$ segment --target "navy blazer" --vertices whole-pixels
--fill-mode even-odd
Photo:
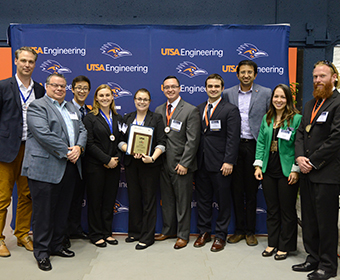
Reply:
[[[240,130],[241,120],[238,108],[234,105],[222,99],[214,111],[210,119],[211,120],[220,120],[221,128],[219,131],[212,131],[209,126],[207,127],[204,119],[203,118],[204,112],[207,102],[202,103],[198,107],[201,118],[201,131],[200,144],[197,155],[198,164],[198,168],[202,168],[202,163],[204,162],[206,170],[212,172],[219,172],[224,162],[235,165],[237,161],[239,143],[240,141]]]
[[[152,112],[148,110],[145,120],[144,126],[148,127],[152,127],[154,128],[152,145],[151,148],[150,155],[152,155],[154,150],[157,145],[161,145],[166,146],[166,139],[164,131],[164,124],[162,120],[162,116],[160,114]],[[127,131],[124,136],[124,142],[126,142],[127,144],[130,126],[136,117],[137,112],[135,111],[124,116],[124,121],[129,127]],[[133,157],[125,154],[124,157],[124,165],[126,166],[130,165],[131,161],[132,161]],[[164,154],[162,154],[155,160],[154,165],[157,165],[162,163],[162,155]]]
[[[15,159],[18,154],[20,148],[23,130],[23,125],[22,108],[20,94],[18,85],[15,76],[0,81],[0,162],[11,162]],[[34,93],[36,99],[40,98],[44,96],[45,90],[41,85],[34,81]]]

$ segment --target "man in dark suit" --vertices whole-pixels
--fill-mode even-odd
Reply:
[[[87,132],[81,120],[79,112],[71,102],[64,101],[66,93],[66,81],[63,75],[57,74],[51,74],[46,81],[46,95],[42,98],[31,103],[27,114],[28,134],[22,170],[22,175],[27,176],[33,203],[33,217],[32,225],[33,229],[34,255],[41,270],[51,270],[50,255],[65,257],[73,257],[74,253],[63,246],[62,242],[67,230],[67,220],[76,178],[81,174],[81,163],[79,157],[84,150],[87,138]]]
[[[327,61],[319,61],[314,65],[313,76],[314,90],[313,94],[314,98],[306,103],[301,123],[296,133],[295,150],[295,157],[301,171],[300,180],[300,187],[303,233],[303,240],[305,249],[308,254],[305,262],[291,267],[295,271],[314,271],[306,276],[310,279],[328,279],[336,276],[338,264],[337,250],[338,246],[338,225],[340,168],[340,95],[336,88],[338,84],[338,73],[334,65]]]
[[[161,172],[161,191],[162,205],[163,223],[162,234],[155,237],[155,240],[160,241],[168,238],[177,236],[177,241],[173,248],[178,249],[185,247],[189,241],[190,229],[191,208],[193,179],[193,172],[197,169],[196,154],[199,143],[200,131],[200,121],[198,109],[180,98],[180,84],[178,80],[175,76],[167,76],[163,82],[163,91],[168,100],[167,102],[157,107],[155,112],[161,114],[164,122],[167,141],[166,152],[163,168]]]
[[[6,222],[7,209],[11,202],[12,193],[15,182],[17,186],[18,201],[16,215],[15,235],[17,238],[17,245],[25,247],[28,251],[33,251],[33,244],[28,234],[30,230],[32,207],[32,203],[27,181],[27,177],[21,176],[21,166],[24,155],[26,136],[27,138],[27,127],[26,118],[28,105],[34,100],[43,96],[45,91],[43,87],[31,79],[32,74],[37,60],[37,54],[33,48],[27,47],[22,47],[15,52],[16,75],[8,79],[0,81],[0,257],[10,257],[10,253],[4,241],[5,237],[3,232]]]
[[[206,90],[208,97],[208,101],[201,104],[198,107],[201,119],[201,133],[200,144],[197,155],[198,169],[196,172],[196,187],[197,199],[198,221],[197,226],[199,231],[199,235],[193,247],[201,247],[211,240],[212,203],[214,194],[218,207],[218,215],[215,228],[215,238],[211,248],[211,252],[217,252],[223,250],[224,248],[231,216],[231,189],[230,189],[233,167],[236,163],[237,159],[240,136],[240,129],[241,121],[238,108],[230,103],[222,99],[221,94],[224,88],[224,82],[221,76],[217,74],[212,74],[207,77],[205,84]]]
[[[234,169],[232,184],[232,193],[234,205],[235,221],[235,233],[227,239],[228,243],[236,243],[245,238],[247,245],[254,246],[258,244],[255,234],[256,220],[256,206],[258,183],[254,176],[254,171],[253,164],[255,157],[256,143],[262,119],[268,110],[271,96],[271,89],[263,87],[254,83],[257,73],[257,64],[250,60],[244,60],[238,63],[237,74],[240,84],[223,91],[223,99],[235,105],[239,108],[241,119],[241,138],[239,148],[237,163]]]
[[[88,237],[87,233],[84,232],[81,226],[81,220],[82,206],[84,198],[85,190],[85,183],[79,175],[76,180],[76,183],[71,204],[68,220],[68,235],[65,239],[64,242],[67,247],[70,247],[70,243],[69,238],[74,239],[87,239]],[[73,79],[72,84],[72,90],[74,97],[71,101],[75,107],[79,110],[82,120],[89,113],[91,109],[85,104],[86,99],[90,91],[91,87],[90,81],[87,76],[80,75]],[[81,159],[83,164],[83,156]],[[81,165],[84,166],[84,164]]]

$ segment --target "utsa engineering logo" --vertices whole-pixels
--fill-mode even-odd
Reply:
[[[132,53],[129,51],[122,48],[117,44],[111,42],[107,42],[105,45],[104,43],[100,49],[102,52],[102,54],[112,57],[113,59],[117,59],[122,57],[125,56],[132,56]]]
[[[250,60],[256,59],[256,58],[268,56],[268,54],[264,51],[258,49],[255,45],[248,43],[244,43],[237,48],[238,54],[239,55],[243,56]]]
[[[200,68],[195,64],[194,63],[187,61],[185,61],[181,63],[175,68],[178,70],[178,73],[182,74],[190,78],[192,78],[201,75],[208,75],[208,73],[205,69],[201,68]]]
[[[114,215],[121,214],[119,213],[129,212],[129,208],[121,203],[117,200],[116,199],[113,211]]]
[[[61,74],[72,73],[72,71],[68,68],[63,66],[58,62],[54,60],[47,60],[43,62],[40,67],[44,73],[45,72],[51,74]]]
[[[106,83],[111,87],[114,98],[115,99],[126,96],[132,96],[132,93],[129,91],[124,89],[119,85],[117,83],[111,82]]]

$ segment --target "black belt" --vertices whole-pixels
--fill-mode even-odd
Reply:
[[[242,138],[241,137],[240,142],[245,143],[257,141],[254,139],[250,139]]]

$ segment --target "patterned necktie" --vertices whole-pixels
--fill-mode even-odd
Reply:
[[[170,104],[169,103],[167,108],[168,112],[168,116],[170,116],[171,112],[172,105]]]
[[[318,99],[315,109],[317,109],[320,105],[322,101],[322,99]]]
[[[81,113],[81,115],[82,121],[84,119],[85,115],[85,108],[84,107],[80,107],[80,109],[79,109]]]
[[[212,104],[209,104],[207,110],[207,114],[208,121],[209,123],[210,119],[211,110],[213,106]]]

